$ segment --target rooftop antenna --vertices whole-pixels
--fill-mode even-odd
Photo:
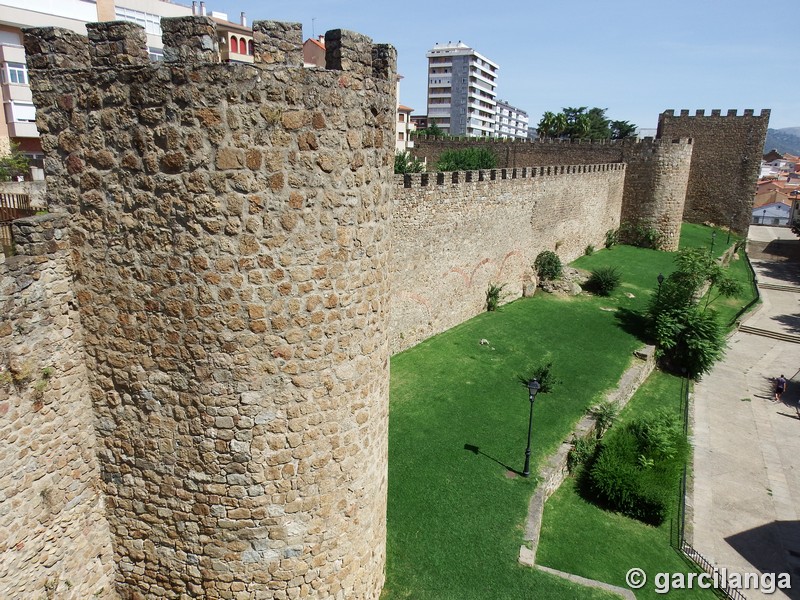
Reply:
[[[315,28],[315,18],[312,18],[312,38],[316,39]]]

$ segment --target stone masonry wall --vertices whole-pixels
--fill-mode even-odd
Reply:
[[[91,403],[84,354],[84,339],[74,296],[66,232],[66,216],[47,215],[14,222],[17,254],[0,265],[0,469],[0,598],[86,598],[107,599],[116,598],[112,544],[102,494]]]
[[[503,284],[510,298],[519,297],[534,281],[532,265],[538,253],[544,250],[555,250],[565,263],[583,254],[587,245],[602,246],[606,231],[618,227],[622,201],[625,165],[609,164],[398,176],[397,196],[393,217],[391,344],[391,352],[398,352],[464,321],[485,310],[488,284]]]
[[[497,156],[499,168],[520,168],[538,165],[586,165],[608,163],[626,163],[626,175],[623,207],[621,222],[638,224],[658,229],[662,236],[664,250],[675,250],[683,215],[683,204],[692,153],[691,139],[656,139],[609,141],[511,140],[507,141],[455,138],[432,138],[419,136],[415,138],[414,155],[427,160],[431,169],[443,151],[479,145],[490,149]]]
[[[751,218],[751,210],[768,126],[770,110],[763,110],[757,117],[752,110],[744,110],[742,115],[737,116],[737,110],[730,110],[723,116],[720,110],[712,110],[709,116],[702,109],[690,116],[688,110],[682,110],[678,116],[671,109],[659,115],[658,136],[666,138],[692,137],[694,147],[684,215],[685,220],[698,223],[710,222],[718,225],[729,226],[742,235],[747,232]]]
[[[630,146],[626,149],[625,160],[627,167],[621,218],[621,222],[635,224],[639,224],[657,229],[660,233],[659,249],[667,251],[675,251],[679,248],[681,226],[683,219],[685,201],[693,150],[692,139],[676,139],[674,140],[657,140],[653,143]]]
[[[103,486],[113,540],[119,593],[126,598],[378,598],[384,579],[387,475],[389,240],[396,53],[358,34],[339,30],[326,34],[328,70],[302,68],[302,31],[296,23],[254,22],[255,65],[217,64],[215,23],[207,17],[163,19],[165,63],[148,62],[143,29],[123,21],[88,25],[89,39],[53,27],[28,31],[25,43],[46,164],[51,209],[67,211],[75,264],[75,285],[86,342],[91,394],[98,429]]]

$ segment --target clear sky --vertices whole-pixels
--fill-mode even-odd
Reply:
[[[349,29],[369,36],[377,43],[391,43],[398,50],[398,71],[401,76],[400,102],[413,108],[415,114],[426,114],[426,52],[436,43],[462,41],[499,65],[497,97],[527,111],[534,126],[546,110],[557,112],[568,105],[606,108],[608,118],[631,121],[640,127],[656,128],[659,113],[667,109],[711,110],[746,109],[771,109],[770,128],[800,127],[800,76],[796,65],[800,42],[800,29],[795,25],[800,14],[793,2],[772,5],[741,0],[674,0],[666,3],[653,0],[595,0],[503,2],[437,0],[392,2],[355,0],[274,1],[256,0],[206,0],[207,10],[225,11],[234,22],[244,10],[251,25],[254,19],[302,22],[304,39],[335,29]]]

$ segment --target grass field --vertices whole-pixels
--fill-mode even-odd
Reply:
[[[497,311],[483,314],[392,358],[389,433],[389,478],[386,600],[404,599],[459,600],[606,598],[610,595],[586,589],[517,564],[527,506],[537,481],[517,476],[523,467],[529,408],[527,390],[519,380],[529,376],[533,366],[552,361],[554,374],[563,382],[550,393],[538,395],[533,412],[532,473],[537,473],[540,462],[568,438],[575,422],[613,387],[629,364],[633,350],[641,346],[641,324],[636,317],[657,290],[656,276],[672,270],[672,254],[617,245],[580,259],[574,265],[589,270],[599,265],[618,265],[623,277],[620,287],[607,299],[585,295],[565,299],[541,293],[503,306]],[[700,246],[709,230],[704,226],[684,226],[684,234]],[[721,253],[725,237],[717,235]]]
[[[648,583],[635,593],[639,600],[660,598],[664,595],[656,592],[654,581],[658,572],[681,573],[696,572],[695,568],[670,546],[670,538],[676,535],[679,526],[677,510],[679,495],[679,481],[673,482],[676,494],[675,511],[660,527],[653,527],[627,517],[602,510],[581,497],[574,479],[569,478],[547,502],[543,520],[537,562],[546,566],[624,587],[626,572],[635,566],[646,571]],[[622,414],[616,428],[637,417],[664,407],[680,416],[682,409],[682,383],[679,377],[656,371],[637,392]],[[709,590],[670,590],[669,598],[715,598],[714,593]],[[584,552],[576,552],[576,548],[583,548]]]

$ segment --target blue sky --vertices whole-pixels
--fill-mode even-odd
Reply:
[[[526,2],[430,1],[407,0],[402,2],[323,0],[312,1],[206,0],[207,9],[225,12],[235,22],[243,10],[251,24],[254,19],[302,22],[304,39],[331,29],[347,29],[368,35],[377,43],[391,43],[398,50],[398,71],[402,76],[400,100],[417,114],[426,113],[426,53],[436,42],[461,41],[500,65],[497,96],[527,111],[534,125],[546,110],[557,112],[568,105],[607,108],[607,117],[634,122],[638,127],[655,128],[659,112],[668,109],[710,110],[747,109],[772,109],[770,128],[800,127],[800,77],[796,65],[800,42],[800,30],[793,24],[799,15],[791,3],[768,5],[738,0],[707,0],[660,2],[652,0],[576,0],[565,2],[530,0]]]

